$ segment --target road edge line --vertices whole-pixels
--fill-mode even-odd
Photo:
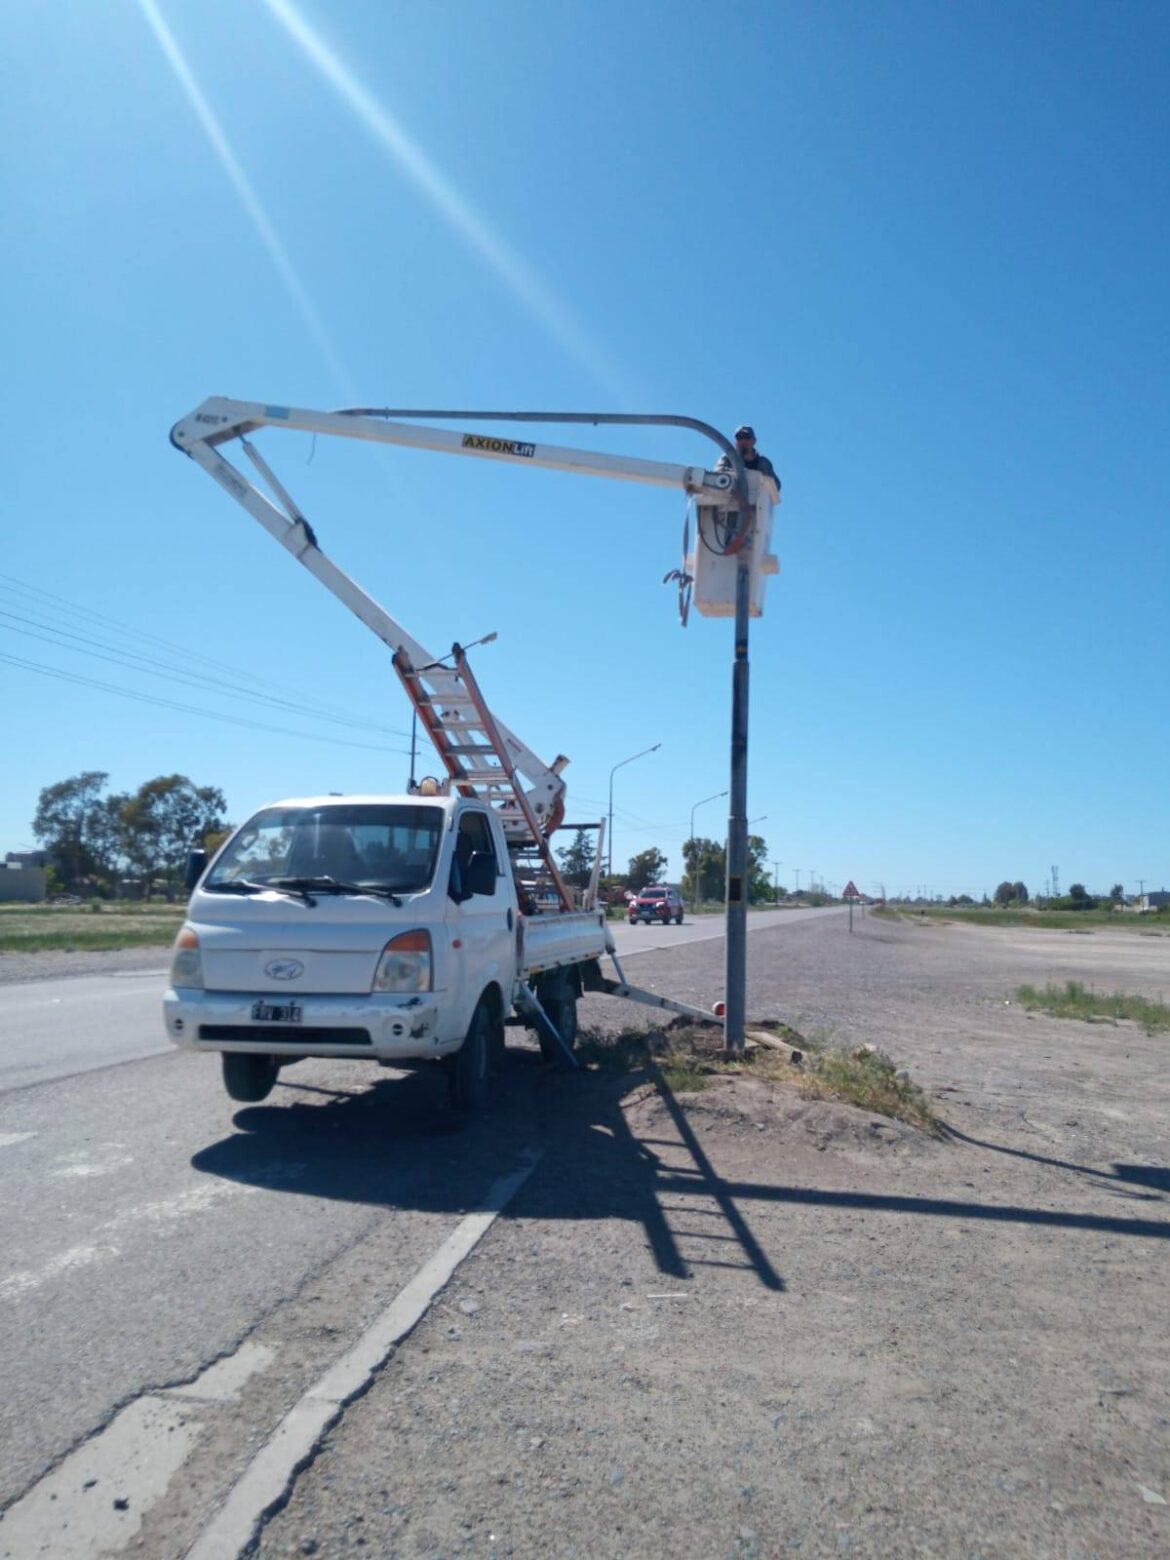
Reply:
[[[464,1260],[471,1254],[539,1162],[540,1150],[527,1150],[521,1168],[495,1181],[478,1209],[466,1217],[353,1344],[298,1399],[228,1493],[226,1500],[186,1553],[186,1560],[222,1560],[245,1553],[254,1543],[265,1523],[289,1501],[298,1475],[310,1464],[325,1436],[341,1418],[347,1406],[367,1390],[396,1347],[415,1328]]]

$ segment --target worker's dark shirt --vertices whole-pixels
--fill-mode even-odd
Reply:
[[[770,460],[765,456],[757,452],[754,455],[743,457],[743,463],[746,469],[754,471],[773,480],[779,490],[780,482]],[[720,456],[715,468],[718,471],[734,471],[733,463],[728,455],[724,454]]]

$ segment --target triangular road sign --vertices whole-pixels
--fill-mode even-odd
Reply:
[[[843,891],[842,897],[846,899],[860,899],[862,896],[851,879]]]

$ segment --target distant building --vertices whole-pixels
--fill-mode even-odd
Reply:
[[[1153,891],[1143,894],[1138,902],[1140,910],[1157,910],[1170,907],[1170,893],[1164,889],[1159,891]]]
[[[47,850],[24,850],[10,851],[6,853],[4,864],[6,868],[46,868],[49,863],[49,854]]]
[[[0,902],[43,902],[46,897],[46,873],[43,868],[14,866],[6,862],[5,867],[0,870]]]

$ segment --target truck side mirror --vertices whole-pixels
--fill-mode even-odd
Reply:
[[[203,849],[193,849],[188,853],[185,872],[185,888],[189,894],[193,890],[206,869],[208,857],[207,851]]]
[[[464,875],[465,892],[469,897],[479,895],[490,896],[495,893],[497,873],[494,856],[488,852],[477,852],[472,856]]]

